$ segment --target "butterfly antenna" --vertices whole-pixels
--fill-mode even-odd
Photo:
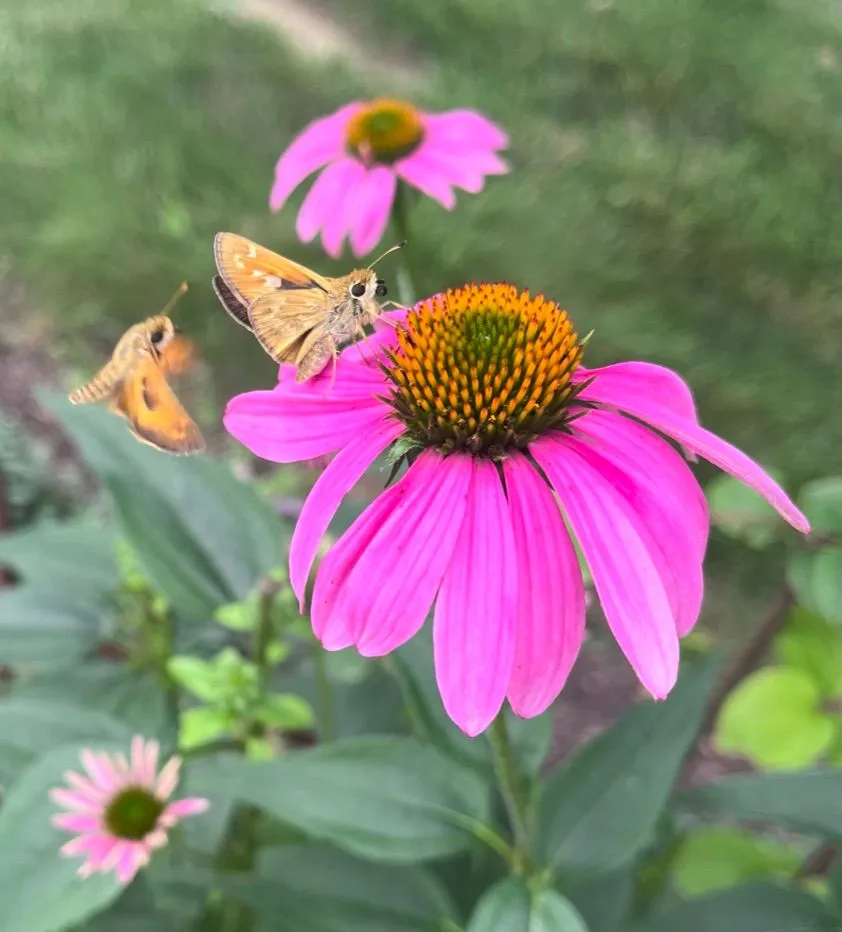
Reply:
[[[187,282],[182,282],[171,297],[165,306],[159,313],[163,316],[168,316],[173,307],[182,295],[188,290],[188,286]]]
[[[390,254],[404,247],[408,241],[403,240],[398,243],[387,250],[371,263],[368,268],[373,270],[377,263]]]

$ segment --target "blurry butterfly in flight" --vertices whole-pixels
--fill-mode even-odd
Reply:
[[[386,283],[375,274],[374,265],[337,277],[325,277],[237,234],[217,233],[213,247],[218,274],[213,281],[214,290],[227,311],[240,324],[251,331],[274,362],[296,365],[296,381],[303,382],[318,374],[332,358],[335,362],[340,344],[359,336],[365,336],[365,325],[374,323],[383,312],[379,300],[387,294]],[[380,259],[403,246],[402,241],[382,255]]]
[[[197,426],[181,405],[167,382],[167,375],[180,373],[188,369],[192,356],[192,343],[179,335],[167,314],[177,299],[188,288],[185,282],[179,288],[163,312],[129,328],[118,342],[110,360],[88,383],[69,395],[72,404],[103,402],[113,411],[126,419],[133,434],[140,440],[160,450],[175,454],[186,454],[202,451],[205,443]]]

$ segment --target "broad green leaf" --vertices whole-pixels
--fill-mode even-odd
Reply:
[[[786,626],[777,636],[774,643],[774,653],[781,663],[805,671],[816,685],[823,699],[842,695],[842,638],[838,629],[824,619],[799,607],[791,613]]]
[[[730,537],[739,540],[756,549],[762,549],[780,537],[784,524],[778,515],[760,495],[742,482],[730,476],[721,475],[708,484],[705,491],[709,502],[712,523]],[[767,470],[778,482],[782,477],[773,470]]]
[[[0,897],[3,932],[56,932],[71,928],[103,909],[116,899],[122,889],[114,874],[96,874],[83,880],[76,875],[80,860],[61,858],[59,849],[72,835],[52,828],[49,815],[59,810],[48,799],[49,789],[62,784],[64,771],[71,769],[79,770],[79,747],[64,745],[48,753],[21,774],[9,788],[0,813]]]
[[[714,734],[715,747],[722,753],[742,755],[762,768],[791,770],[817,763],[832,745],[837,728],[832,718],[821,711],[819,689],[807,672],[791,667],[766,667],[745,678],[728,697],[719,716]]]
[[[312,727],[314,722],[313,710],[305,700],[298,696],[290,694],[272,694],[261,703],[251,710],[250,714],[257,720],[270,727],[288,730],[299,730]]]
[[[285,528],[253,490],[233,477],[224,465],[206,457],[180,458],[163,456],[137,442],[118,419],[95,407],[72,406],[50,394],[44,401],[59,417],[81,449],[86,460],[110,489],[125,533],[154,584],[181,612],[198,617],[210,616],[217,607],[244,599],[260,578],[284,562],[287,539]]]
[[[842,796],[842,769],[817,769],[810,771],[733,777],[717,781],[684,793],[678,799],[680,806],[731,820],[771,823],[798,833],[835,841],[842,841],[842,807],[838,804]]]
[[[563,892],[578,911],[589,929],[599,932],[618,932],[625,927],[625,920],[629,916],[634,902],[637,878],[634,864],[610,872],[578,878],[575,882],[564,887]]]
[[[755,837],[734,829],[719,827],[699,831],[684,839],[673,861],[673,880],[679,892],[688,897],[697,897],[749,881],[776,877],[786,878],[793,876],[803,858],[799,852],[771,839]]]
[[[798,503],[811,522],[812,534],[825,535],[836,537],[842,546],[842,477],[837,476],[814,480],[803,487],[798,498]]]
[[[660,914],[650,917],[630,927],[630,932],[723,932],[838,932],[838,920],[819,900],[804,892],[768,883],[754,883],[727,890],[681,904]]]
[[[62,590],[24,584],[0,591],[0,663],[14,665],[36,664],[59,666],[72,664],[88,653],[99,642],[105,622],[105,613],[102,607],[89,600],[75,600]]]
[[[222,682],[218,668],[212,663],[191,655],[178,655],[170,658],[167,664],[167,669],[170,675],[177,684],[198,698],[207,701],[213,701],[219,699],[223,692],[224,682]]]
[[[410,739],[353,739],[289,755],[271,762],[259,763],[232,758],[218,759],[196,772],[192,791],[212,799],[235,799],[253,804],[315,838],[322,839],[364,858],[407,863],[439,857],[461,850],[471,842],[471,825],[487,817],[488,794],[486,786],[474,775],[434,750]]]
[[[87,743],[124,741],[127,745],[132,734],[123,724],[100,712],[71,704],[67,701],[53,701],[19,698],[12,698],[0,702],[0,784],[7,785],[40,756],[58,745],[79,742]]]
[[[181,715],[179,735],[179,747],[184,751],[189,751],[210,743],[232,732],[236,724],[236,719],[227,709],[211,706],[202,706],[185,710]]]
[[[353,857],[341,851],[321,846],[285,846],[261,854],[256,877],[241,880],[232,876],[223,880],[226,893],[252,907],[271,929],[281,932],[425,932],[439,928],[444,920],[456,921],[457,917],[441,884],[432,874],[417,866],[405,867],[373,863]]]
[[[137,877],[129,887],[124,890],[117,901],[82,927],[74,932],[177,932],[178,928],[175,918],[169,912],[159,909],[149,883],[148,884],[148,869]],[[161,857],[157,854],[156,861]]]
[[[701,723],[707,698],[714,684],[720,663],[707,659],[682,669],[677,686],[668,699],[661,703],[646,702],[633,708],[614,726],[553,773],[544,784],[537,815],[538,849],[542,860],[569,871],[604,872],[624,864],[648,844],[688,750],[692,746]]]
[[[485,893],[479,901],[469,921],[466,932],[588,932],[586,925],[571,903],[554,890],[544,888],[533,895],[519,878],[508,878],[499,882]]]
[[[32,679],[14,685],[14,696],[58,702],[70,701],[102,713],[122,723],[134,733],[158,738],[165,747],[174,747],[176,736],[175,713],[160,678],[155,674],[134,669],[125,664],[93,660],[75,666],[42,674]]]
[[[105,598],[119,587],[119,578],[115,561],[115,541],[113,531],[79,520],[62,523],[52,522],[0,536],[0,565],[13,569],[23,582],[42,588],[60,589],[64,595],[82,596],[93,601]]]
[[[842,547],[833,547],[828,549],[815,552],[803,550],[795,551],[790,555],[787,566],[787,578],[801,606],[837,625],[842,624]]]

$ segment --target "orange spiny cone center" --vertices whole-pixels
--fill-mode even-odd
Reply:
[[[523,448],[548,430],[561,429],[571,417],[570,405],[579,388],[570,381],[584,350],[565,311],[554,302],[504,283],[469,285],[444,292],[408,312],[404,326],[398,330],[398,345],[383,368],[393,389],[388,401],[406,428],[409,442],[446,453],[458,450],[499,459],[511,448]]]
[[[347,149],[367,162],[391,163],[415,150],[422,140],[424,129],[421,117],[417,109],[403,101],[387,98],[379,98],[365,105],[350,120],[346,128]]]

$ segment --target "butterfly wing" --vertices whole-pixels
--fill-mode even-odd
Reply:
[[[248,310],[247,306],[238,300],[221,276],[217,275],[213,279],[212,283],[214,291],[225,309],[236,322],[250,331],[251,329],[251,324],[248,317]]]
[[[329,281],[317,273],[239,235],[230,233],[217,233],[214,242],[214,255],[219,275],[233,298],[247,307],[267,291],[309,289],[329,290]],[[225,307],[239,322],[244,323],[238,311],[232,308],[224,298],[220,296]]]
[[[269,292],[258,298],[249,308],[249,316],[254,334],[269,355],[278,363],[295,362],[302,345],[310,332],[323,324],[332,304],[328,295],[317,289],[306,290]]]
[[[197,452],[204,448],[204,441],[197,426],[184,409],[168,385],[163,370],[151,356],[138,361],[126,378],[114,401],[114,410],[126,418],[134,434],[142,441],[160,450],[176,454],[187,454]]]
[[[170,341],[160,353],[159,364],[165,374],[180,375],[191,369],[195,356],[195,348],[192,340],[177,334]]]

